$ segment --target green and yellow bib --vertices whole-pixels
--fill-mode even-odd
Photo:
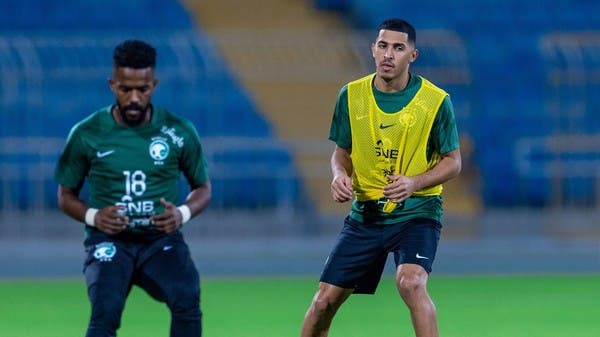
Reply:
[[[372,84],[375,75],[371,74],[348,84],[348,105],[353,147],[351,154],[352,161],[354,168],[353,187],[358,201],[377,200],[383,198],[383,187],[389,183],[385,176],[399,174],[407,176],[414,176],[424,173],[436,165],[440,157],[435,153],[428,161],[426,151],[431,128],[440,106],[448,94],[427,80],[421,77],[422,82],[421,86],[411,101],[401,110],[391,113],[386,113],[379,108],[375,100]],[[413,195],[418,196],[429,196],[440,195],[442,191],[442,184],[416,191]]]

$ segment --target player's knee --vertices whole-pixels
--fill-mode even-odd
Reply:
[[[192,287],[180,287],[170,293],[170,297],[167,301],[168,306],[175,317],[187,320],[193,320],[198,319],[202,316],[200,309],[200,294],[199,289]]]
[[[396,283],[398,290],[402,297],[406,298],[425,290],[426,284],[426,279],[421,276],[421,275],[413,273],[414,274],[402,274],[397,278]]]
[[[171,313],[174,320],[181,321],[201,321],[202,317],[202,313],[198,305],[191,307],[176,307],[172,308]]]
[[[318,297],[313,300],[312,306],[312,310],[314,314],[318,317],[329,317],[334,315],[338,307],[329,299],[325,297]]]

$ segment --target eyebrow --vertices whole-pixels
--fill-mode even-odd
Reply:
[[[124,89],[138,89],[136,90],[146,89],[150,87],[150,85],[148,84],[143,85],[139,86],[130,86],[122,84],[121,85],[120,83],[119,88]]]
[[[408,46],[408,44],[404,42],[394,42],[396,43],[391,43],[393,47],[404,46]],[[390,42],[384,40],[381,40],[377,41],[377,44],[383,43],[386,44],[390,44]]]

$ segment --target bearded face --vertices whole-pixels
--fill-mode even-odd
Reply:
[[[154,73],[154,69],[149,67],[138,69],[123,67],[118,67],[114,69],[113,75],[109,80],[109,84],[115,96],[119,116],[123,123],[129,126],[137,126],[144,123],[151,112],[150,107],[151,98],[157,83]]]

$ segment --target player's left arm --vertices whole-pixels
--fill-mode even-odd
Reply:
[[[181,128],[187,130],[187,136],[185,140],[185,144],[180,159],[180,168],[190,185],[191,191],[187,196],[183,204],[177,206],[170,201],[163,198],[160,201],[164,208],[164,212],[151,217],[156,229],[168,233],[175,231],[197,214],[201,213],[208,205],[211,199],[212,193],[211,183],[208,174],[207,165],[196,129],[189,121],[183,121]]]
[[[457,176],[460,172],[462,167],[460,150],[456,149],[447,153],[440,155],[440,161],[431,169],[419,175],[409,177],[402,175],[389,176],[391,183],[384,187],[383,192],[384,196],[393,202],[400,203],[411,196],[414,192],[429,187],[444,183]]]
[[[163,198],[161,198],[160,202],[164,208],[164,212],[160,214],[152,216],[155,228],[166,233],[170,233],[180,228],[183,223],[200,213],[208,206],[212,194],[210,181],[207,180],[195,188],[188,194],[183,205],[177,206],[171,202]],[[190,214],[183,214],[187,212],[188,210]]]

